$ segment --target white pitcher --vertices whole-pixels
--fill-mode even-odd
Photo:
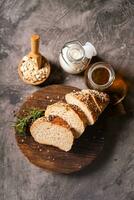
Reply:
[[[86,42],[84,46],[78,41],[71,41],[66,43],[61,50],[59,57],[59,61],[62,68],[67,72],[72,74],[76,74],[80,73],[85,70],[88,66],[90,62],[92,57],[97,55],[96,49],[95,48],[90,42]]]

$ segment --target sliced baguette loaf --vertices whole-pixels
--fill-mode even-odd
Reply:
[[[51,115],[54,116],[58,116],[67,122],[70,126],[72,128],[75,130],[74,135],[75,139],[76,138],[80,137],[83,132],[84,132],[87,122],[87,118],[86,118],[84,113],[76,106],[61,102],[58,102],[51,105],[47,106],[45,113],[45,116],[48,117]]]
[[[32,135],[35,141],[42,144],[51,145],[57,147],[62,150],[66,151],[66,152],[70,150],[73,144],[74,139],[73,132],[69,126],[65,121],[58,117],[53,117],[47,118],[45,117],[41,117],[34,122],[30,128],[31,135]]]
[[[109,103],[109,99],[108,95],[102,92],[97,92],[94,90],[87,89],[85,90],[78,91],[76,92],[72,92],[65,95],[65,98],[68,104],[72,104],[77,106],[83,111],[86,116],[88,120],[88,124],[90,125],[94,124],[96,120],[97,120],[99,116],[108,104]]]

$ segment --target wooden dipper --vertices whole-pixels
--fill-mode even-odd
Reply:
[[[44,56],[43,57],[39,51],[39,46],[40,36],[36,34],[34,34],[33,36],[32,34],[31,41],[31,52],[21,60],[18,66],[18,73],[20,77],[25,83],[34,85],[38,85],[44,82],[49,77],[50,73],[51,70],[50,65],[46,58]],[[27,62],[26,58],[29,59],[34,59],[36,64],[34,68],[34,72],[38,74],[34,75],[40,76],[38,75],[41,70],[45,70],[46,72],[46,73],[41,79],[34,81],[33,80],[33,79],[26,79],[22,70],[21,67],[25,62]],[[26,72],[27,73],[31,74],[31,70],[30,72],[28,68]],[[33,78],[33,74],[32,77]]]
[[[39,52],[39,46],[40,36],[36,34],[34,34],[33,36],[32,34],[31,41],[31,51],[28,55],[28,57],[33,58],[36,60],[37,64],[37,68],[40,69],[41,68],[42,60],[42,56]]]

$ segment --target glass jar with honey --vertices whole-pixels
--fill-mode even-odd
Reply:
[[[86,82],[89,88],[101,91],[104,91],[110,94],[111,100],[111,101],[113,104],[117,104],[121,102],[125,97],[127,92],[127,85],[121,76],[113,70],[113,68],[110,64],[103,62],[99,62],[95,63],[88,68],[86,72]]]

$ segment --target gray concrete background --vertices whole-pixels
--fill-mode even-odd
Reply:
[[[0,200],[101,200],[134,200],[134,99],[133,85],[134,69],[134,0],[79,0],[75,1],[69,0],[31,0],[1,0],[0,3],[0,113],[1,111],[0,120]],[[114,68],[122,72],[130,84],[129,92],[125,102],[126,115],[107,119],[106,128],[106,140],[104,150],[100,156],[93,165],[78,173],[70,175],[61,175],[45,171],[31,164],[20,151],[16,143],[14,135],[14,130],[11,126],[14,120],[13,111],[18,109],[27,96],[40,88],[26,85],[19,79],[17,72],[17,66],[21,58],[29,52],[30,48],[30,35],[37,32],[41,37],[41,52],[52,62],[53,72],[49,84],[56,83],[62,83],[82,88],[86,88],[83,76],[74,76],[63,73],[59,67],[58,58],[59,52],[63,44],[67,41],[77,39],[82,42],[91,41],[95,46],[98,52],[98,56],[102,59],[112,64]]]

